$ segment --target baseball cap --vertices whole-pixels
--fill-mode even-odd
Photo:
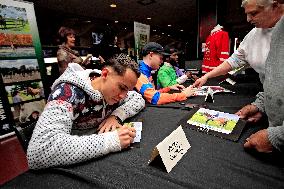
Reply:
[[[148,52],[155,52],[159,53],[163,55],[171,55],[165,52],[163,47],[159,44],[155,42],[150,42],[146,44],[142,49],[142,56],[146,56],[146,55],[150,53]]]

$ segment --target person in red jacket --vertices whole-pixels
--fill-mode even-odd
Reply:
[[[223,27],[217,24],[211,32],[206,41],[205,50],[204,55],[202,68],[202,72],[205,73],[209,72],[218,66],[228,58],[229,58],[229,37],[227,32],[222,30]]]

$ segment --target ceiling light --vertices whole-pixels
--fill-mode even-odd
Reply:
[[[169,35],[168,35],[169,37],[171,36]]]
[[[137,2],[142,5],[146,6],[152,4],[157,2],[154,0],[138,0]]]
[[[169,24],[168,27],[171,27],[173,25]]]
[[[157,32],[155,31],[157,30],[153,29],[154,32]]]
[[[126,30],[128,28],[125,27],[124,29]]]
[[[116,8],[118,6],[115,4],[111,4],[110,7],[112,8]]]
[[[163,33],[162,33],[163,35],[165,34]]]
[[[91,21],[89,20],[84,21],[87,23],[91,23]]]
[[[116,23],[120,22],[116,20],[115,23]]]
[[[183,32],[185,30],[182,29],[179,31]]]
[[[151,17],[147,17],[148,20],[151,20]]]

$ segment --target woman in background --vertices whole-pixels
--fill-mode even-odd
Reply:
[[[89,62],[89,56],[83,61],[84,60],[80,57],[78,52],[72,49],[75,45],[75,32],[73,29],[65,27],[61,27],[58,32],[60,41],[62,43],[59,47],[59,49],[57,52],[57,56],[59,71],[60,75],[64,72],[67,67],[69,63],[77,63],[81,65],[82,66],[87,65]]]

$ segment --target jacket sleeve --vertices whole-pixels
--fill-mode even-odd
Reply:
[[[74,118],[73,111],[75,105],[71,103],[77,95],[70,95],[70,97],[64,100],[60,100],[60,95],[56,98],[55,98],[47,104],[38,121],[29,144],[27,152],[27,156],[29,167],[32,169],[37,169],[61,165],[66,165],[76,163],[107,154],[112,152],[121,150],[119,137],[118,136],[117,131],[100,134],[94,134],[86,136],[79,136],[70,134],[72,127]],[[50,95],[55,95],[59,93],[64,94],[64,91],[67,87],[63,85],[62,88],[58,88]]]
[[[247,57],[245,50],[248,43],[247,39],[249,34],[248,34],[241,43],[238,48],[227,60],[227,62],[231,65],[232,69],[233,70],[239,68],[243,66],[250,66],[246,59]]]
[[[272,145],[277,149],[282,152],[284,151],[284,122],[281,123],[283,124],[275,127],[268,127],[267,130],[268,134],[268,138]]]
[[[145,101],[141,95],[135,91],[130,91],[127,93],[127,97],[123,100],[121,102],[119,107],[112,112],[112,116],[113,115],[117,116],[123,121],[128,118],[133,116],[140,112],[145,106]]]
[[[256,99],[252,104],[258,107],[259,111],[264,112],[265,112],[264,101],[264,92],[260,92],[256,95]]]
[[[229,37],[227,32],[223,31],[222,30],[221,36],[219,48],[217,48],[218,50],[219,60],[222,62],[229,58]]]
[[[71,56],[68,56],[68,53],[62,49],[59,49],[57,52],[57,59],[58,63],[65,64],[71,63],[72,61],[73,60],[69,57]]]
[[[182,83],[186,82],[187,78],[188,79],[187,75],[183,74],[185,75],[183,75],[176,79],[176,80],[178,84],[182,84]]]
[[[138,80],[136,86],[137,91],[150,103],[153,104],[164,104],[172,102],[181,101],[188,99],[184,93],[177,93],[171,94],[167,93],[163,93],[155,89],[154,87],[144,75],[141,75]],[[169,88],[165,88],[168,90],[169,90]]]

